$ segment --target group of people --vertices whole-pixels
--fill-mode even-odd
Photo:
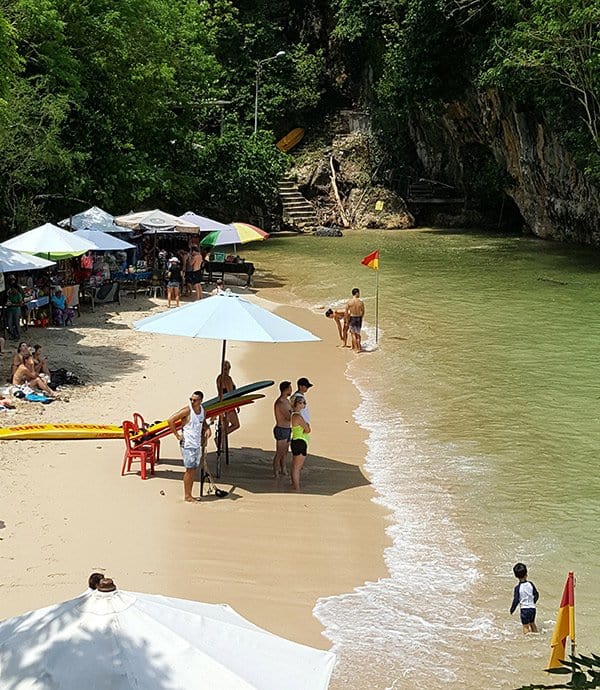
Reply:
[[[279,385],[280,395],[275,401],[274,406],[275,425],[273,431],[276,444],[275,454],[273,460],[273,472],[275,477],[287,476],[286,458],[290,448],[292,453],[292,462],[290,472],[291,485],[294,490],[300,490],[300,474],[307,456],[311,430],[309,409],[306,394],[313,385],[306,377],[302,377],[297,380],[297,390],[293,393],[292,382],[283,380]]]
[[[351,337],[351,346],[354,352],[362,352],[362,340],[361,336],[362,324],[365,311],[364,303],[360,296],[360,288],[352,288],[351,297],[342,309],[338,309],[330,308],[326,310],[325,316],[334,320],[337,327],[340,339],[343,347],[348,347],[348,333]]]
[[[199,300],[203,297],[201,280],[202,276],[202,268],[205,257],[197,247],[192,247],[191,251],[183,250],[179,252],[179,256],[173,256],[168,260],[166,272],[167,286],[167,305],[169,309],[174,301],[176,307],[180,307],[180,297],[182,292],[193,291],[194,300]]]
[[[274,477],[287,476],[286,459],[291,447],[292,461],[290,472],[291,485],[294,490],[300,490],[300,474],[307,456],[311,430],[310,417],[306,395],[313,384],[304,376],[297,380],[297,391],[293,393],[292,382],[282,381],[279,386],[280,394],[274,404],[275,425],[273,432],[277,444],[273,462]],[[179,443],[185,471],[183,478],[185,502],[196,502],[192,492],[198,469],[201,465],[203,452],[211,435],[211,429],[207,421],[203,404],[204,395],[202,391],[196,390],[190,395],[188,404],[169,417],[167,421],[171,431]],[[236,389],[235,384],[231,376],[231,364],[226,361],[216,381],[218,393],[224,395]],[[228,435],[241,428],[237,411],[233,410],[223,415],[224,433]]]
[[[10,378],[12,385],[20,388],[27,387],[33,391],[39,390],[48,397],[52,398],[56,397],[55,392],[49,387],[50,376],[50,372],[48,364],[48,359],[43,352],[42,346],[38,344],[31,348],[26,342],[21,342],[18,346],[12,362]]]

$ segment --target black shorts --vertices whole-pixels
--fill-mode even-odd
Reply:
[[[287,427],[275,426],[273,429],[273,434],[276,441],[289,441],[291,437],[291,428]]]
[[[302,455],[306,457],[307,453],[307,444],[305,440],[301,439],[293,439],[291,442],[291,451],[294,456]]]
[[[520,616],[522,625],[526,625],[534,623],[536,615],[536,608],[520,608]]]
[[[186,272],[186,283],[189,283],[193,285],[201,283],[202,269],[197,271],[190,271]]]

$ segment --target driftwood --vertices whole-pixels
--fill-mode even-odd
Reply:
[[[336,175],[334,166],[333,161],[333,155],[331,155],[329,159],[331,173],[330,173],[333,192],[339,209],[340,219],[341,217],[341,223],[344,228],[349,228],[350,224],[340,197],[336,181]]]

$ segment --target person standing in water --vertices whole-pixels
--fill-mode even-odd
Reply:
[[[353,288],[351,298],[346,305],[345,311],[348,322],[348,329],[351,335],[352,341],[352,347],[353,351],[358,352],[362,351],[361,333],[364,314],[365,310],[364,303],[360,298],[360,292],[359,288]]]
[[[535,621],[536,613],[536,604],[539,598],[539,594],[534,584],[527,579],[528,570],[525,564],[521,563],[517,563],[513,568],[513,573],[520,583],[515,586],[514,591],[513,599],[510,610],[511,615],[519,605],[520,609],[520,616],[524,634],[532,633],[537,633],[538,631]]]

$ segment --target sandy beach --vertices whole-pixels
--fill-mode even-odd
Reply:
[[[120,477],[123,450],[121,441],[37,441],[3,442],[0,464],[0,554],[3,576],[0,585],[0,619],[72,597],[84,590],[88,574],[95,569],[110,574],[121,588],[213,602],[226,602],[260,626],[294,640],[322,648],[330,646],[312,612],[317,598],[350,591],[364,582],[384,576],[385,511],[372,502],[374,493],[361,467],[365,455],[364,432],[354,423],[353,412],[359,401],[358,393],[343,373],[351,352],[336,347],[337,335],[328,321],[306,310],[280,304],[288,298],[283,289],[269,289],[250,297],[323,338],[319,343],[277,345],[229,343],[227,351],[236,385],[264,379],[283,380],[307,376],[314,384],[309,397],[313,434],[300,494],[289,491],[288,480],[272,478],[273,422],[272,404],[278,393],[276,385],[265,390],[266,397],[241,410],[241,429],[231,436],[231,460],[217,485],[232,491],[226,499],[206,498],[194,505],[183,502],[182,467],[178,446],[172,436],[163,441],[157,476],[143,482],[137,473]],[[203,389],[206,398],[215,396],[221,342],[135,333],[132,322],[166,306],[163,300],[127,296],[121,306],[104,306],[91,313],[85,308],[71,330],[33,329],[23,335],[30,344],[43,343],[52,367],[63,366],[80,376],[87,385],[64,391],[67,399],[47,405],[20,402],[16,411],[2,414],[3,426],[30,421],[119,423],[139,410],[150,421],[163,419],[185,405],[192,390]],[[10,367],[10,356],[5,353],[0,364],[3,378]]]

